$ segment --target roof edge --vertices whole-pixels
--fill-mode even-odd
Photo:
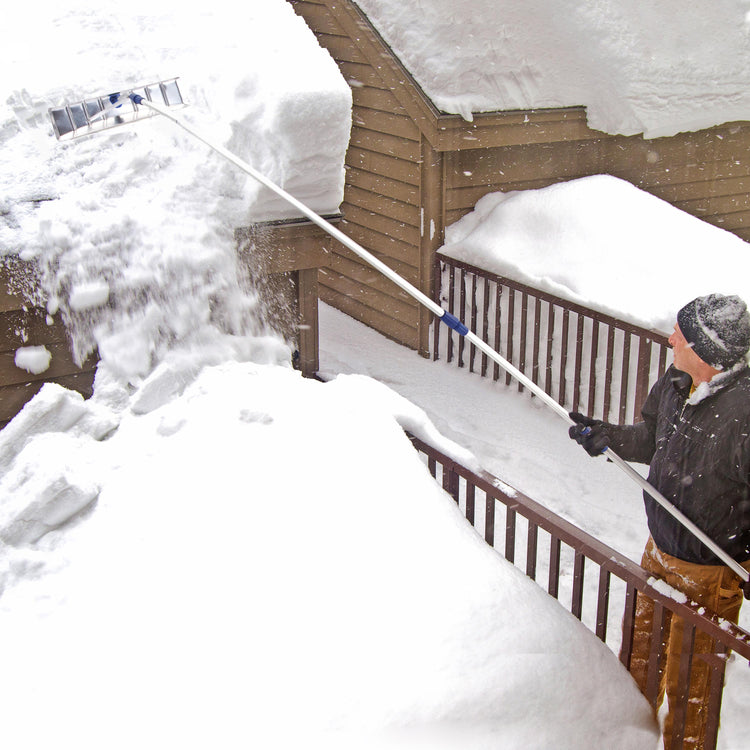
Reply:
[[[550,142],[561,140],[592,140],[606,135],[587,127],[585,106],[573,107],[474,113],[472,121],[466,120],[463,116],[440,111],[391,47],[383,38],[370,19],[354,0],[316,0],[326,6],[364,57],[372,62],[387,85],[432,147],[439,151],[445,151]]]

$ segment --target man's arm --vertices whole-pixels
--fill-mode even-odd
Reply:
[[[571,418],[575,423],[569,430],[570,438],[582,445],[591,456],[600,455],[609,447],[624,460],[648,464],[654,454],[655,446],[656,417],[659,399],[655,387],[649,395],[642,410],[643,421],[630,425],[618,425],[590,418],[576,412],[569,413]]]

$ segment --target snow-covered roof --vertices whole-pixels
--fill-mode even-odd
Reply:
[[[661,0],[657,3],[624,3],[617,0],[601,0],[595,3],[572,0],[422,0],[406,3],[401,0],[355,0],[439,110],[472,118],[472,113],[508,110],[586,106],[590,128],[613,134],[663,136],[750,118],[750,7],[745,0],[719,0],[709,3],[686,3],[682,0]]]
[[[178,115],[212,141],[227,148],[318,213],[335,212],[343,197],[344,161],[351,124],[351,92],[333,60],[286,0],[241,3],[225,0],[177,9],[171,0],[134,0],[130,2],[74,0],[61,5],[45,0],[40,5],[15,3],[9,11],[11,21],[0,28],[0,255],[17,254],[38,264],[50,314],[73,312],[88,322],[72,331],[79,360],[96,343],[102,356],[118,356],[122,366],[137,373],[148,369],[157,338],[200,330],[211,316],[217,291],[227,300],[227,289],[237,287],[235,228],[257,221],[300,215],[295,210],[165,118],[158,117],[66,143],[55,141],[47,109],[177,75],[187,106]],[[116,321],[109,301],[116,300],[121,317],[131,304],[131,321]],[[99,293],[81,308],[77,292],[94,288]],[[154,293],[163,297],[158,305],[144,303]]]

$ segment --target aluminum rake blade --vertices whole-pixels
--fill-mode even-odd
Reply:
[[[184,102],[176,78],[122,91],[91,98],[59,107],[50,108],[49,113],[57,140],[67,140],[91,134],[146,118],[154,116],[154,110],[136,104],[129,95],[133,94],[160,105],[171,107],[182,106]]]

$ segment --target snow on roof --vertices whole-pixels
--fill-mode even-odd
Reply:
[[[75,356],[81,361],[95,344],[103,356],[117,356],[122,368],[138,374],[147,371],[162,336],[180,338],[214,320],[248,320],[246,299],[229,302],[229,290],[237,287],[236,248],[232,229],[257,221],[299,214],[167,119],[158,117],[65,143],[56,141],[47,112],[52,107],[177,76],[188,107],[177,113],[200,133],[234,153],[317,212],[334,213],[343,198],[344,162],[351,122],[351,92],[333,60],[286,0],[242,3],[226,0],[176,9],[171,0],[137,0],[124,4],[111,0],[76,0],[60,5],[45,0],[41,9],[35,3],[14,4],[9,12],[14,23],[0,25],[0,256],[17,253],[39,265],[44,298],[52,315],[59,309],[73,329]],[[101,288],[101,299],[114,304],[71,310],[78,289]],[[216,309],[216,299],[224,300],[225,310]]]
[[[535,190],[488,194],[479,201],[473,211],[446,229],[446,243],[439,251],[454,258],[642,326],[671,334],[678,310],[693,298],[711,293],[737,294],[750,304],[750,246],[734,234],[711,225],[626,182],[609,175],[595,175]]]
[[[731,121],[750,119],[750,9],[744,0],[723,0],[685,5],[684,0],[663,0],[658,3],[623,3],[618,0],[602,0],[598,3],[551,0],[420,0],[406,4],[401,0],[356,0],[438,109],[472,119],[472,113],[495,111],[574,106],[586,106],[590,128],[613,134],[632,135],[642,133],[649,138],[699,129]]]

